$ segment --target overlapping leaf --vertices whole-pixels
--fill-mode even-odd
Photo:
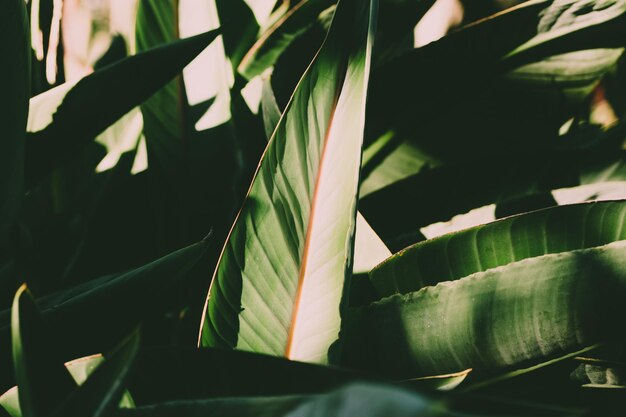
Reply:
[[[328,36],[321,50],[300,82],[269,143],[247,197],[225,246],[209,292],[200,338],[200,345],[236,348],[308,361],[327,362],[327,349],[337,336],[340,323],[339,308],[347,274],[350,270],[365,102],[376,2],[342,0],[338,7]]]
[[[418,291],[386,298],[355,313],[352,331],[344,345],[346,361],[364,368],[406,377],[459,371],[468,368],[485,372],[500,372],[506,369],[525,367],[579,351],[599,343],[623,338],[619,328],[611,325],[613,317],[624,314],[622,301],[626,293],[626,240],[598,247],[536,257],[474,274],[455,281],[443,282],[433,287],[426,287]]]

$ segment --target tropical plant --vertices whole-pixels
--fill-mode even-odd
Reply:
[[[463,1],[459,0],[138,0],[129,3],[46,0],[5,0],[0,15],[3,94],[0,103],[0,394],[0,417],[177,416],[621,416],[626,408],[626,338],[621,332],[626,296],[626,0]],[[117,25],[122,10],[132,24]]]

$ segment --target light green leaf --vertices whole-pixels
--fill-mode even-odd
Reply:
[[[626,240],[604,246],[536,257],[471,275],[456,281],[450,281],[403,295],[396,295],[384,299],[356,312],[344,342],[345,360],[351,365],[405,377],[460,371],[467,368],[487,372],[500,372],[506,369],[519,368],[557,358],[593,345],[623,337],[611,323],[613,318],[624,313],[622,300],[626,294]]]
[[[469,275],[525,259],[552,253],[557,253],[603,245],[626,238],[626,201],[591,203],[556,207],[511,217],[418,243],[396,254],[371,271],[370,279],[381,297],[398,293],[405,294],[439,282],[456,280]]]
[[[338,334],[340,323],[340,306],[347,273],[351,270],[351,263],[364,114],[376,5],[375,1],[342,0],[338,7],[328,36],[320,52],[301,80],[268,145],[245,201],[223,250],[209,293],[199,341],[202,346],[219,346],[260,352],[304,361],[327,362],[327,350]]]
[[[0,10],[0,55],[4,57],[5,62],[0,67],[0,78],[3,82],[3,92],[0,101],[0,126],[2,126],[2,140],[0,140],[0,251],[4,252],[8,248],[7,235],[17,215],[19,209],[23,191],[24,141],[25,129],[28,112],[28,100],[30,96],[30,49],[29,26],[25,3],[21,0],[4,1]],[[6,253],[0,253],[0,257],[8,256]]]

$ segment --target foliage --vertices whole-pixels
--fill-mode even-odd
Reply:
[[[0,416],[291,416],[618,416],[626,410],[626,337],[620,332],[626,294],[626,59],[626,0],[451,1],[456,5],[445,18],[435,13],[445,0],[202,0],[137,0],[137,5],[99,2],[84,38],[93,58],[77,73],[71,66],[76,5],[55,0],[9,0],[0,7],[3,95],[0,105],[0,381]],[[434,37],[414,48],[413,30],[429,26]],[[123,8],[134,23],[117,34],[113,22]]]

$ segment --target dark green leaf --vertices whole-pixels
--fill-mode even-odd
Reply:
[[[50,340],[54,340],[26,286],[22,285],[16,294],[11,314],[11,325],[13,360],[17,384],[20,389],[19,404],[24,417],[47,417],[76,386],[69,373],[63,365],[63,361],[57,356],[54,347],[50,346]]]
[[[55,113],[51,123],[41,130],[29,134],[27,138],[26,153],[26,178],[27,186],[32,186],[70,154],[96,136],[137,105],[146,99],[179,72],[217,36],[216,30],[189,38],[180,40],[128,58],[94,73],[79,81],[66,95],[62,103]],[[49,113],[43,116],[49,119]],[[94,97],[99,98],[94,103]]]
[[[168,255],[149,264],[128,272],[104,277],[46,297],[40,300],[44,317],[55,336],[55,340],[62,341],[63,360],[69,360],[96,352],[101,352],[112,348],[111,340],[119,340],[127,334],[143,319],[172,302],[173,289],[178,285],[184,285],[185,279],[193,268],[206,254],[209,246],[208,242],[200,242]],[[7,316],[4,312],[0,333],[0,360],[3,368],[10,365],[10,352],[6,350],[8,327]],[[3,372],[0,387],[6,389],[15,384],[10,375]]]
[[[106,360],[91,374],[87,380],[74,391],[54,413],[53,416],[74,416],[99,417],[108,414],[118,403],[124,392],[124,384],[139,347],[139,331],[137,330],[120,345],[115,351],[108,355]]]
[[[513,154],[427,169],[363,197],[360,201],[359,209],[366,219],[389,246],[397,250],[405,246],[406,237],[435,222],[446,221],[454,216],[485,205],[517,200],[563,188],[589,184],[624,180],[626,172],[622,167],[625,154],[620,149],[625,136],[626,125],[622,124],[607,132],[598,134],[584,141],[588,145],[576,148],[544,149],[537,151]],[[560,142],[572,144],[576,137],[566,136]],[[553,205],[553,201],[548,200],[544,204]],[[542,208],[541,201],[539,206],[530,208]]]
[[[28,100],[30,96],[30,47],[29,26],[25,3],[21,0],[10,0],[3,3],[0,13],[0,37],[1,41],[0,56],[4,57],[5,62],[0,67],[0,78],[3,82],[3,91],[0,103],[0,126],[2,126],[2,140],[0,140],[0,253],[0,260],[6,257],[5,251],[10,247],[7,241],[9,231],[18,213],[23,192],[23,165],[24,161],[23,146],[28,110]]]
[[[345,369],[304,363],[271,356],[233,350],[227,350],[216,348],[154,348],[143,350],[136,360],[133,374],[130,378],[128,388],[137,404],[151,404],[159,402],[220,397],[263,396],[306,394],[318,393],[339,387],[349,382],[373,380],[372,377]]]

